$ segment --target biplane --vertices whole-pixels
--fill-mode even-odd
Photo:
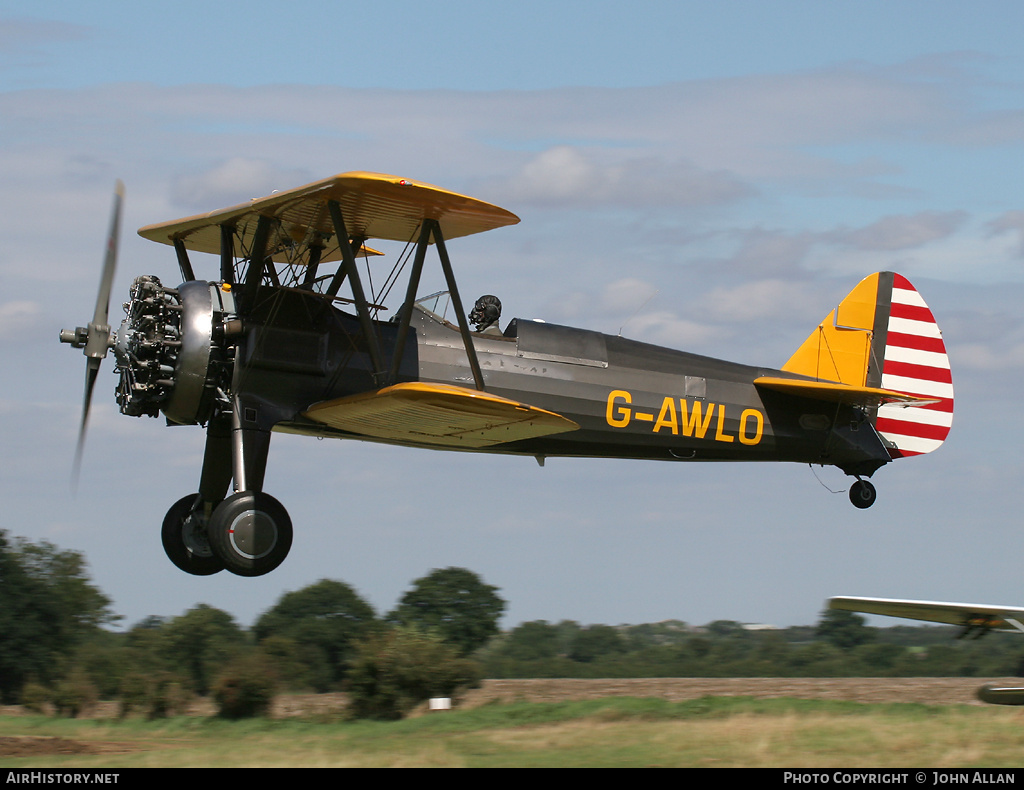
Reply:
[[[957,638],[979,638],[992,631],[1024,633],[1024,608],[980,604],[842,596],[829,598],[828,609],[840,610],[933,622],[958,626],[962,629]],[[977,692],[980,700],[994,704],[1024,705],[1024,687],[1011,687],[985,683]],[[1024,660],[1020,667],[1024,671]]]
[[[78,460],[99,362],[113,348],[119,380],[115,397],[122,413],[206,427],[206,449],[197,491],[174,503],[162,524],[163,545],[173,563],[190,574],[207,575],[224,569],[246,577],[267,573],[283,562],[292,542],[289,514],[263,487],[272,431],[383,442],[424,448],[514,454],[543,459],[556,456],[695,461],[786,461],[836,466],[855,478],[850,499],[861,509],[875,502],[875,490],[867,478],[892,459],[929,452],[944,442],[952,421],[952,386],[942,337],[927,305],[906,279],[892,272],[870,275],[816,328],[781,370],[751,367],[567,326],[512,318],[503,329],[496,319],[501,301],[488,294],[467,317],[446,246],[453,239],[519,223],[518,216],[494,205],[418,181],[353,171],[208,214],[142,227],[139,235],[174,247],[183,282],[171,288],[151,274],[134,279],[121,327],[112,332],[107,315],[124,191],[119,185],[94,320],[87,326],[61,332],[60,340],[84,351],[87,371]],[[407,244],[385,286],[367,291],[360,269],[377,266],[373,239]],[[434,248],[448,291],[423,297],[417,289],[430,249]],[[405,286],[399,309],[385,316],[385,293],[404,278]],[[204,252],[212,273],[198,279],[191,259]]]

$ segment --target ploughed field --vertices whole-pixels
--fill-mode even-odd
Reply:
[[[906,702],[935,705],[956,704],[985,705],[977,699],[976,692],[985,683],[1016,686],[1024,683],[1020,678],[734,678],[654,678],[650,679],[526,679],[484,680],[480,688],[469,690],[459,702],[459,708],[473,707],[494,702],[555,702],[596,699],[612,696],[661,698],[670,701],[680,701],[710,696],[739,696],[761,698],[831,699],[870,703]],[[345,694],[283,695],[276,699],[272,716],[283,717],[327,713],[344,708]],[[213,714],[210,707],[204,713]]]
[[[983,705],[976,697],[977,689],[986,683],[1017,686],[1024,683],[1020,678],[655,678],[651,679],[526,679],[484,680],[480,688],[471,690],[460,700],[459,707],[473,707],[493,702],[554,702],[595,699],[610,696],[649,697],[679,701],[711,696],[730,696],[844,700],[868,703],[905,702],[928,704],[962,704]],[[275,699],[271,715],[276,718],[329,714],[343,711],[347,700],[343,693],[327,694],[283,694]],[[118,703],[103,702],[83,714],[83,718],[108,718],[118,716]],[[210,700],[198,699],[189,709],[189,715],[210,716],[216,712]],[[18,706],[0,706],[0,716],[18,715],[25,712]]]
[[[1020,678],[981,679],[976,678],[657,678],[653,679],[545,679],[485,680],[481,688],[468,693],[462,704],[474,705],[496,700],[546,702],[600,698],[607,696],[653,697],[679,701],[709,696],[741,696],[761,698],[791,697],[805,699],[830,699],[873,703],[884,702],[910,702],[926,704],[984,704],[977,700],[976,690],[986,682],[1018,686],[1024,683]]]

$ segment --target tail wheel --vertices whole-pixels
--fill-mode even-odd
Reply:
[[[234,494],[219,504],[212,514],[207,530],[212,549],[230,572],[240,576],[252,577],[263,575],[277,568],[286,558],[292,543],[292,524],[285,508],[273,497],[262,492],[245,491]]]
[[[851,487],[849,491],[849,496],[852,503],[856,508],[865,509],[871,507],[874,503],[876,499],[876,490],[871,482],[864,480],[857,480]]]
[[[208,540],[206,520],[200,508],[201,502],[198,493],[182,498],[171,507],[165,516],[161,533],[162,542],[166,555],[176,567],[190,574],[200,576],[212,575],[224,569],[225,565],[212,549]]]

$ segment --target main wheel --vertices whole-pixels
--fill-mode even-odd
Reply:
[[[211,548],[207,535],[207,524],[200,507],[199,493],[182,498],[169,509],[163,522],[161,534],[162,542],[166,554],[173,564],[181,570],[193,575],[201,576],[212,575],[224,569],[225,565]]]
[[[237,575],[251,577],[263,575],[277,568],[286,558],[292,544],[292,525],[286,510],[276,499],[266,493],[246,491],[234,494],[219,504],[212,514],[207,530],[212,548],[228,570]]]
[[[874,486],[868,481],[858,479],[851,487],[849,491],[849,496],[852,504],[858,508],[863,509],[869,508],[874,504],[876,497],[876,491]]]

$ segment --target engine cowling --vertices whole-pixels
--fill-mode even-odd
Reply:
[[[234,301],[230,293],[217,285],[200,281],[189,281],[174,289],[164,287],[156,276],[147,275],[136,278],[131,287],[131,300],[124,305],[126,316],[116,334],[114,348],[120,377],[116,397],[121,412],[131,416],[158,416],[162,411],[169,421],[180,424],[204,424],[219,409],[228,405],[226,393],[230,384],[233,348],[226,339],[225,324],[234,316]]]

